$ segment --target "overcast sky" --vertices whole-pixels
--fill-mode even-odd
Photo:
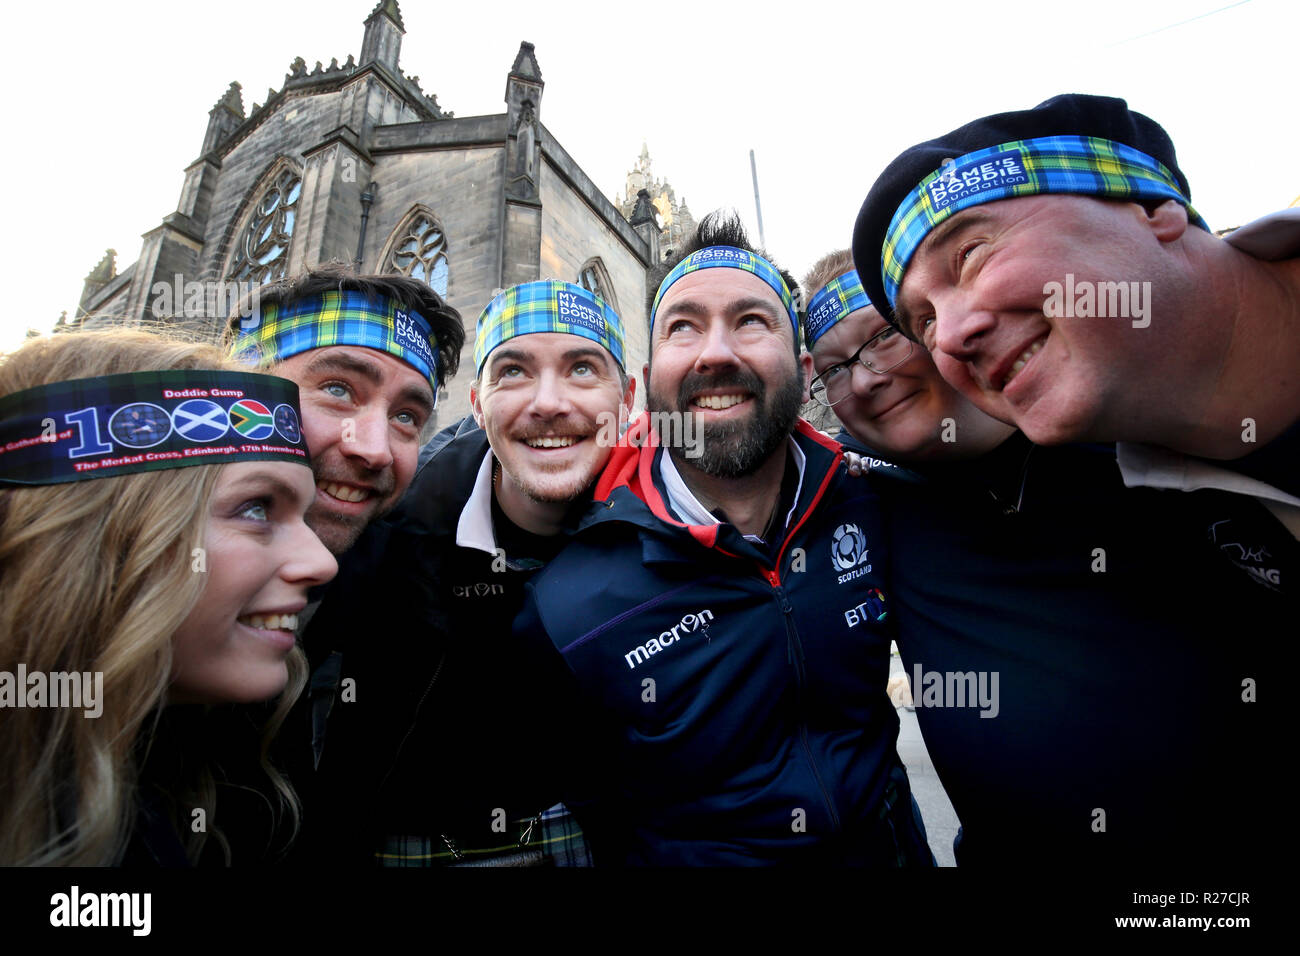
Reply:
[[[756,150],[767,248],[799,277],[822,254],[848,244],[855,215],[873,179],[900,150],[981,115],[1028,107],[1056,93],[1072,91],[1122,96],[1170,131],[1199,210],[1214,228],[1237,224],[1289,204],[1300,194],[1300,137],[1295,80],[1300,6],[1292,0],[1094,0],[1090,4],[1024,0],[839,3],[697,2],[690,4],[579,2],[405,2],[401,67],[458,117],[502,112],[506,76],[521,40],[533,41],[546,85],[540,118],[608,197],[614,199],[645,140],[656,166],[698,217],[715,207],[734,206],[752,227],[755,219],[748,151]],[[234,79],[242,85],[246,111],[280,86],[294,56],[313,63],[358,54],[371,0],[223,0],[221,4],[126,0],[114,4],[63,1],[7,11],[11,85],[6,105],[12,126],[0,161],[8,188],[3,262],[22,290],[0,317],[0,350],[14,346],[29,325],[47,332],[63,309],[73,315],[84,278],[109,246],[117,250],[119,271],[138,258],[142,235],[176,207],[185,167],[198,157],[210,109]]]

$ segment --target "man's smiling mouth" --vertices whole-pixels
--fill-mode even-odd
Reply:
[[[539,449],[562,448],[570,447],[585,439],[585,436],[571,435],[559,435],[555,436],[539,436],[522,439],[529,447]]]
[[[338,500],[351,503],[357,503],[365,500],[374,494],[371,490],[330,481],[322,481],[317,484],[318,489],[327,495]]]
[[[1022,351],[1012,364],[1000,385],[998,390],[1004,390],[1043,347],[1048,337],[1044,335]]]
[[[750,396],[745,393],[733,393],[735,394],[697,396],[691,404],[702,408],[714,410],[724,410],[746,401]]]

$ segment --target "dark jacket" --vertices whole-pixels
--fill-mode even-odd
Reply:
[[[1295,635],[1295,600],[1259,585],[1212,545],[1210,527],[1244,502],[1216,492],[1186,494],[1123,486],[1111,446],[1034,447],[1018,433],[980,460],[914,468],[874,467],[868,481],[886,506],[899,643],[929,754],[963,826],[957,852],[958,865],[1015,866],[1044,863],[1054,866],[1245,862],[1265,852],[1274,818],[1263,809],[1279,790],[1267,741],[1267,704],[1245,700],[1243,682],[1275,676],[1276,652]],[[998,680],[996,716],[937,695],[934,679],[966,675]]]
[[[931,860],[911,816],[910,794],[895,747],[899,721],[885,691],[889,662],[884,542],[877,502],[866,482],[847,477],[837,445],[801,422],[793,438],[808,458],[795,513],[782,540],[767,551],[744,539],[734,526],[685,526],[670,515],[654,464],[662,449],[634,444],[644,432],[645,418],[633,425],[601,476],[590,511],[564,551],[529,583],[527,601],[516,628],[521,643],[544,649],[563,674],[547,671],[546,687],[566,687],[551,700],[579,699],[583,709],[555,720],[576,734],[585,729],[586,775],[565,797],[582,823],[597,862],[658,865],[839,864],[888,865]]]
[[[536,814],[556,802],[529,702],[528,674],[512,664],[500,647],[522,600],[524,581],[533,569],[532,564],[456,546],[456,526],[488,449],[487,436],[468,418],[446,430],[395,512],[371,526],[343,559],[340,574],[311,621],[303,639],[315,672],[318,737],[322,712],[328,710],[316,770],[304,770],[304,749],[299,745],[299,772],[310,775],[305,837],[311,859],[374,863],[385,838],[395,835],[431,837],[439,852],[507,843],[499,829],[500,809],[512,820]],[[305,734],[299,714],[297,736]]]

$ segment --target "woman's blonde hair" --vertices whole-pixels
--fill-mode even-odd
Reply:
[[[29,673],[103,673],[103,705],[98,718],[69,707],[6,708],[0,727],[0,865],[102,865],[121,859],[139,810],[139,768],[157,727],[171,670],[171,638],[199,600],[206,578],[194,569],[193,549],[203,546],[211,499],[223,466],[196,466],[45,486],[0,488],[0,670],[14,674],[21,662]],[[0,362],[0,395],[64,380],[167,369],[237,369],[217,347],[137,331],[117,330],[67,333],[30,341]],[[305,682],[305,661],[296,647],[290,661],[290,681],[263,742],[261,762],[297,823],[297,805],[292,791],[265,759],[268,742]],[[215,823],[215,782],[205,764],[180,781],[168,781],[175,803],[201,809]],[[208,834],[185,827],[187,856],[196,861]]]
[[[814,264],[804,278],[802,286],[808,299],[804,304],[805,309],[817,293],[831,280],[855,268],[851,250],[843,249],[825,255]]]

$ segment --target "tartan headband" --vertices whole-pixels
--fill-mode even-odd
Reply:
[[[856,270],[851,270],[831,280],[812,297],[805,318],[805,343],[810,350],[817,340],[832,326],[855,311],[872,306],[864,290]]]
[[[405,309],[387,297],[370,295],[357,291],[330,291],[296,300],[288,304],[270,303],[261,306],[256,314],[241,322],[239,336],[230,349],[234,357],[249,364],[265,367],[306,351],[334,346],[355,346],[371,348],[395,356],[410,365],[429,381],[436,400],[438,389],[435,341],[430,324],[419,314]]]
[[[625,370],[624,353],[624,333],[621,318],[600,297],[580,286],[557,280],[542,280],[513,286],[495,296],[478,318],[474,354],[476,374],[480,374],[489,354],[502,343],[519,335],[550,332],[572,334],[587,338],[605,347],[611,354],[620,368]]]
[[[1131,201],[1174,199],[1186,206],[1191,223],[1208,231],[1208,226],[1193,208],[1168,167],[1149,155],[1121,143],[1094,137],[1063,135],[1012,141],[970,152],[942,165],[920,181],[896,209],[888,228],[880,256],[884,291],[891,307],[896,305],[899,288],[909,263],[928,233],[954,214],[969,207],[999,200],[1046,193],[1085,195]]]
[[[766,283],[778,296],[785,307],[794,327],[796,343],[799,337],[799,323],[792,294],[780,272],[767,260],[748,251],[728,246],[710,246],[692,253],[676,265],[663,280],[658,289],[652,306],[650,326],[652,333],[655,318],[660,302],[667,291],[675,282],[687,275],[706,268],[723,267],[739,269],[751,273]]]
[[[119,374],[53,383],[0,396],[0,485],[45,485],[180,467],[254,460],[289,461],[311,466],[301,428],[297,385],[289,380],[260,373],[187,369]]]

